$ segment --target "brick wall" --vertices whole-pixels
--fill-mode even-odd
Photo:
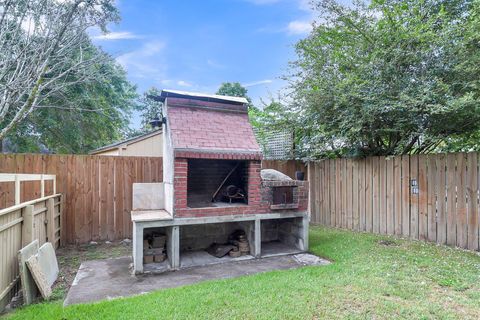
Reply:
[[[174,210],[179,209],[187,208],[187,182],[188,164],[187,159],[181,158],[175,158],[174,163]]]
[[[172,107],[171,103],[168,107],[168,113],[172,142],[175,149],[175,157],[206,158],[222,157],[224,159],[261,159],[261,153],[246,112],[222,112],[214,108],[206,109],[180,105]]]
[[[270,207],[271,203],[268,198],[264,197],[265,192],[271,192],[271,186],[262,184],[260,173],[261,167],[261,162],[256,160],[246,162],[246,170],[248,173],[247,183],[248,201],[248,206],[243,205],[226,207],[189,208],[187,204],[188,182],[188,160],[185,158],[175,158],[175,162],[174,166],[175,170],[174,178],[175,204],[174,213],[176,217],[200,217],[230,215],[242,215],[266,213],[273,212]],[[295,211],[306,211],[308,203],[308,193],[307,195],[308,182],[298,182],[298,209]],[[289,209],[273,211],[277,212],[281,212]]]
[[[263,202],[269,203],[269,208],[275,211],[280,211],[283,209],[287,210],[292,209],[300,211],[306,211],[308,208],[308,181],[303,181],[289,180],[287,181],[265,181],[262,183],[261,196]],[[273,202],[273,195],[274,189],[280,187],[293,187],[293,203],[284,207],[281,205],[276,205],[270,206]]]
[[[188,182],[187,191],[188,195],[187,200],[188,207],[208,206],[214,193],[228,174],[235,168],[234,172],[229,177],[225,183],[223,188],[218,194],[216,199],[221,199],[225,187],[232,184],[246,191],[247,189],[247,179],[246,162],[244,161],[239,162],[234,160],[222,160],[190,159],[188,161]]]

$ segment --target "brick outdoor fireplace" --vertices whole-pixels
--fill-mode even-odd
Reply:
[[[134,184],[132,220],[134,224],[134,272],[160,271],[237,259],[259,258],[265,256],[301,252],[308,249],[307,182],[287,178],[279,179],[270,177],[261,172],[261,152],[248,119],[247,100],[243,98],[200,94],[169,90],[163,90],[157,99],[163,103],[164,126],[163,182],[156,184]],[[225,257],[214,257],[212,250],[228,250],[233,242],[242,254],[234,248]],[[151,248],[152,241],[161,244],[162,248]],[[145,259],[145,254],[155,257],[151,259]]]

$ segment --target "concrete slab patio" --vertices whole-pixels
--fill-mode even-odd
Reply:
[[[329,264],[329,261],[322,259],[310,254],[299,254],[297,255],[279,256],[260,259],[222,263],[218,264],[184,269],[153,275],[141,275],[133,276],[129,268],[132,261],[131,257],[124,257],[113,259],[87,261],[82,264],[64,302],[65,306],[73,304],[93,302],[101,300],[128,296],[145,293],[161,289],[183,286],[207,280],[231,278],[241,276],[276,270],[284,270],[297,268],[308,265],[322,265]]]

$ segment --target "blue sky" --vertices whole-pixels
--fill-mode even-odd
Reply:
[[[129,80],[137,85],[140,93],[151,87],[214,93],[222,82],[238,81],[248,88],[249,93],[255,104],[259,104],[260,98],[267,99],[278,92],[285,84],[279,77],[287,72],[288,62],[295,58],[294,45],[298,40],[306,36],[310,30],[313,13],[310,9],[307,0],[204,0],[200,1],[174,0],[151,1],[143,0],[118,0],[118,5],[122,18],[120,24],[110,26],[111,33],[106,35],[92,34],[95,43],[114,56],[127,71]],[[138,128],[138,117],[135,115],[131,125]]]

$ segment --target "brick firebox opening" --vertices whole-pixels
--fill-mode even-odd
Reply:
[[[228,160],[196,159],[188,159],[187,192],[187,207],[194,208],[247,205],[248,201],[247,192],[248,180],[247,161]]]

